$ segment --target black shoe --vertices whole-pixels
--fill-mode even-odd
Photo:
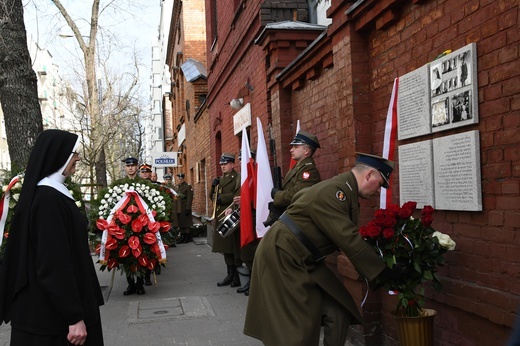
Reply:
[[[143,295],[145,294],[145,290],[144,287],[140,286],[141,287],[137,287],[135,290],[135,291],[137,294],[138,295]]]
[[[129,295],[133,295],[131,294],[136,293],[136,287],[133,285],[129,285],[125,291],[122,293],[126,296]]]
[[[228,275],[221,281],[217,283],[218,288],[219,287],[226,286],[230,285],[233,281],[233,277],[232,275]]]
[[[187,244],[185,243],[190,243],[192,240],[192,238],[187,234],[185,234],[183,239],[182,243]]]
[[[237,289],[237,293],[244,293],[249,291],[250,284],[249,280],[244,286]]]
[[[245,296],[249,296],[249,288],[248,290],[244,292]]]
[[[185,236],[186,235],[182,234],[177,238],[176,243],[176,244],[180,244],[184,243]]]
[[[238,273],[235,269],[235,272],[233,276],[233,279],[231,283],[231,287],[240,287],[241,285],[240,278]]]

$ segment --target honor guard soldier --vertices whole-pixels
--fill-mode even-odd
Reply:
[[[187,243],[191,242],[190,230],[193,225],[192,211],[193,193],[193,189],[191,185],[185,182],[185,174],[181,173],[176,175],[179,181],[174,190],[178,193],[178,198],[176,202],[176,225],[174,225],[180,229],[181,238],[176,243]]]
[[[274,200],[269,205],[270,214],[268,218],[264,223],[265,227],[273,224],[283,212],[290,204],[294,195],[303,188],[311,186],[321,181],[320,175],[312,156],[320,146],[319,142],[316,136],[306,131],[300,130],[296,135],[291,143],[290,153],[292,158],[296,163],[292,169],[288,172],[284,178],[280,188],[274,187],[271,192],[271,196]]]
[[[215,208],[214,210],[217,229],[225,217],[225,210],[232,206],[235,197],[240,195],[241,180],[240,175],[234,169],[235,158],[234,154],[228,153],[223,153],[219,162],[223,175],[213,180],[210,197],[214,203]],[[222,237],[218,232],[214,232],[212,252],[223,253],[225,262],[227,267],[227,276],[221,281],[216,284],[220,287],[230,285],[236,287],[240,286],[240,281],[237,270],[237,267],[241,265],[240,252],[240,232],[236,231],[226,238]]]
[[[320,327],[324,323],[324,345],[345,345],[349,325],[363,323],[363,319],[353,298],[331,270],[326,266],[324,257],[342,249],[359,273],[370,282],[381,274],[390,276],[386,271],[394,272],[395,266],[389,269],[375,252],[371,245],[362,238],[358,231],[359,209],[358,198],[366,199],[379,193],[381,187],[388,188],[388,181],[393,170],[394,163],[378,156],[360,154],[352,170],[312,186],[297,193],[292,203],[261,240],[256,252],[251,279],[251,285],[244,330],[245,334],[257,338],[267,345],[318,345],[320,337]]]
[[[125,172],[127,176],[127,178],[131,179],[135,179],[137,176],[138,161],[137,159],[132,157],[129,157],[121,161],[125,163]]]

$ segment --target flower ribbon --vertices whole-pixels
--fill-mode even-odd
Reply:
[[[122,211],[130,201],[133,196],[139,209],[142,214],[146,213],[150,222],[155,222],[152,212],[142,197],[135,191],[128,190],[120,200],[116,204],[111,211],[107,220],[107,226],[111,223],[114,216],[118,211]],[[103,232],[100,250],[99,261],[102,265],[106,265],[110,250],[106,250],[106,244],[108,240],[108,226]],[[161,237],[160,232],[155,232],[155,234],[159,248],[160,255],[159,262],[163,263],[167,261],[166,254],[163,242]]]
[[[0,247],[3,241],[5,225],[9,209],[10,193],[11,188],[18,182],[20,181],[21,177],[19,174],[12,179],[8,185],[4,194],[0,201]]]

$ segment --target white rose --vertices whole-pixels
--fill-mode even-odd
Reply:
[[[23,180],[19,180],[13,187],[13,189],[20,189],[22,186]]]
[[[7,185],[5,185],[2,187],[2,191],[5,192],[7,189]]]
[[[107,192],[104,196],[104,198],[109,198],[110,196],[109,192],[108,194]]]
[[[451,238],[449,235],[441,233],[442,232],[435,231],[432,235],[432,237],[437,237],[439,241],[439,245],[449,251],[454,250],[456,245],[456,244]]]
[[[76,201],[76,203],[77,207],[81,207],[81,202],[80,201]]]

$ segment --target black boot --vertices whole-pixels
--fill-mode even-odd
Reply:
[[[235,267],[233,275],[233,279],[231,285],[231,287],[240,287],[241,285],[239,274]]]
[[[128,285],[126,289],[123,293],[125,296],[130,295],[131,295],[136,292],[136,286],[134,280],[132,276],[127,276],[127,279]]]
[[[145,293],[144,285],[144,281],[142,277],[138,277],[136,281],[135,291],[137,294],[138,295],[144,295]]]
[[[243,286],[237,289],[237,293],[245,293],[249,291],[250,283],[250,281],[246,281],[248,282]]]
[[[236,267],[233,265],[228,265],[227,268],[227,276],[221,281],[217,283],[217,286],[220,287],[229,285],[233,282],[234,276],[235,271],[236,273]]]
[[[185,235],[186,234],[181,233],[176,242],[177,244],[181,244],[184,243]]]
[[[151,270],[147,269],[145,272],[145,276],[144,285],[149,286],[153,285],[152,284],[151,279]]]

